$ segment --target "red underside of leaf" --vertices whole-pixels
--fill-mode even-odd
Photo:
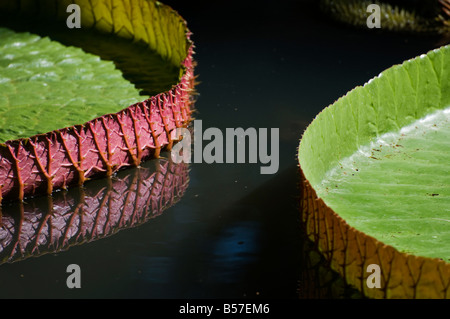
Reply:
[[[183,64],[186,70],[180,82],[170,90],[139,103],[132,105],[117,113],[105,115],[90,121],[83,125],[70,127],[24,139],[8,141],[0,147],[0,180],[1,194],[0,198],[22,200],[26,197],[47,194],[51,194],[54,190],[63,189],[73,185],[81,185],[88,179],[111,175],[123,167],[139,165],[141,161],[152,158],[158,158],[161,151],[170,149],[173,143],[169,133],[179,127],[186,127],[191,120],[192,106],[192,93],[194,89],[194,79],[193,46],[191,46]]]

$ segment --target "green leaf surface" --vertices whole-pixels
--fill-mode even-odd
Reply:
[[[5,28],[0,28],[0,142],[20,138],[24,138],[83,123],[105,114],[117,112],[128,106],[144,99],[134,85],[123,78],[122,72],[118,70],[112,62],[102,60],[97,56],[86,53],[79,48],[65,46],[55,41],[28,33],[18,33]]]
[[[370,144],[360,147],[357,152],[342,160],[339,165],[328,171],[322,182],[316,189],[318,195],[353,227],[405,252],[426,257],[441,258],[450,262],[450,179],[450,109],[440,110],[395,132],[382,135]]]
[[[395,248],[401,252],[417,256],[437,258],[450,262],[450,108],[450,46],[446,46],[386,70],[363,86],[356,88],[321,112],[304,133],[299,148],[299,162],[305,177],[310,183],[320,198],[350,226]]]

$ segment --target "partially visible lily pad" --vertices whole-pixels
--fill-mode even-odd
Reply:
[[[0,230],[0,264],[16,262],[32,257],[38,257],[46,254],[66,251],[75,246],[81,245],[114,235],[123,230],[139,226],[163,214],[165,210],[180,200],[188,186],[189,180],[189,173],[188,164],[183,163],[175,164],[170,159],[170,153],[168,159],[160,159],[144,163],[141,167],[119,172],[116,176],[97,180],[87,184],[82,188],[76,188],[63,192],[56,193],[51,197],[40,197],[31,199],[24,202],[9,202],[0,208],[3,212]]]
[[[381,29],[400,32],[409,32],[419,34],[448,34],[450,31],[450,0],[410,0],[406,1],[390,0],[381,0],[377,1],[367,0],[341,0],[337,1],[331,0],[319,0],[319,5],[322,11],[337,21],[347,24],[363,28],[367,28],[367,19],[371,13],[368,9],[368,5],[375,4],[380,6],[380,17]]]
[[[399,131],[385,134],[372,141],[370,145],[361,146],[354,154],[343,159],[326,174],[321,184],[316,187],[317,194],[351,226],[392,246],[401,251],[420,256],[442,259],[450,263],[450,108],[437,111],[403,128]]]
[[[193,46],[185,20],[173,9],[155,0],[118,1],[102,0],[98,1],[82,0],[61,1],[55,0],[5,0],[0,2],[1,23],[9,24],[14,21],[20,32],[36,30],[41,35],[46,30],[66,45],[78,45],[90,53],[102,52],[101,57],[114,60],[116,66],[129,66],[123,74],[127,80],[135,78],[132,74],[140,71],[149,76],[134,89],[122,79],[122,84],[116,83],[102,93],[100,88],[111,84],[110,74],[105,75],[101,69],[98,78],[91,79],[89,73],[90,58],[82,58],[89,63],[71,69],[70,73],[40,70],[34,76],[33,81],[40,78],[46,81],[54,80],[53,86],[59,87],[50,93],[50,97],[70,108],[70,125],[66,125],[62,112],[51,103],[40,103],[47,98],[42,83],[29,81],[29,90],[34,90],[36,98],[30,111],[37,105],[39,109],[50,109],[51,113],[29,115],[25,110],[11,116],[3,131],[11,133],[11,125],[18,125],[19,129],[12,130],[12,135],[4,137],[5,142],[0,144],[0,198],[17,199],[46,194],[75,185],[82,185],[86,180],[104,176],[110,176],[122,168],[139,165],[143,160],[159,157],[161,151],[170,150],[175,141],[171,133],[175,128],[187,126],[191,119],[195,79],[194,75]],[[69,29],[65,21],[68,17],[67,8],[69,4],[79,5],[81,14],[81,30]],[[31,105],[29,96],[18,93],[11,102],[8,97],[2,99],[10,115],[13,106],[19,109],[23,106]],[[85,85],[82,90],[84,96],[72,95],[73,83],[64,82],[65,75],[75,81],[82,79]],[[54,55],[41,66],[50,67],[59,61]],[[27,72],[37,60],[30,60],[19,70]],[[39,116],[39,130],[32,132],[24,131],[35,126],[35,116]],[[94,107],[86,107],[87,103],[76,104],[85,97]],[[61,120],[57,129],[49,126],[55,119]],[[127,50],[131,51],[133,58],[122,60]],[[28,118],[31,127],[19,121],[19,117]],[[167,65],[167,68],[154,68],[154,61],[159,65]],[[113,42],[120,47],[115,55]],[[9,87],[10,92],[15,90],[16,84]],[[5,76],[5,83],[14,78]],[[138,55],[133,49],[136,44]],[[114,99],[114,103],[109,103],[109,99]],[[140,88],[146,91],[139,94]]]
[[[450,46],[445,46],[386,70],[363,86],[356,88],[321,112],[306,130],[300,142],[298,157],[302,175],[302,219],[309,237],[316,242],[319,248],[334,268],[350,283],[370,297],[418,298],[450,298],[450,164],[448,157],[450,150]],[[368,275],[365,268],[372,263],[381,266],[382,288],[370,290],[364,282]]]

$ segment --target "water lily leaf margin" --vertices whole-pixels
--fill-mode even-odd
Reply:
[[[169,7],[153,0],[91,0],[59,1],[53,0],[27,1],[4,0],[0,2],[0,12],[22,19],[35,18],[44,21],[55,21],[66,28],[67,6],[73,3],[81,7],[81,27],[107,33],[145,45],[151,50],[158,52],[162,57],[180,68],[180,81],[170,89],[139,103],[126,107],[118,113],[106,115],[81,125],[65,128],[24,139],[12,140],[0,145],[0,183],[2,198],[21,200],[28,196],[51,194],[54,190],[63,189],[73,185],[81,185],[90,178],[111,175],[123,167],[137,166],[142,160],[159,156],[161,151],[169,150],[174,142],[171,137],[171,131],[178,127],[186,127],[191,119],[195,79],[194,75],[193,46],[187,24],[178,13]],[[106,141],[97,137],[107,136]]]
[[[414,256],[402,253],[351,227],[318,196],[315,189],[321,182],[327,171],[339,164],[340,160],[356,152],[361,145],[367,145],[376,138],[388,132],[397,131],[421,118],[436,111],[444,109],[450,105],[450,46],[445,46],[390,68],[364,85],[355,88],[319,113],[303,134],[298,151],[298,158],[302,179],[301,183],[302,189],[301,199],[302,221],[308,235],[316,244],[335,270],[367,296],[377,298],[450,298],[450,265],[441,260]],[[378,264],[381,268],[382,289],[369,289],[366,284],[367,275],[366,267],[371,264]]]
[[[104,33],[111,33],[117,36],[147,45],[152,50],[156,51],[164,58],[172,62],[175,66],[179,66],[184,60],[192,43],[186,35],[187,26],[185,21],[170,7],[157,1],[146,0],[20,0],[8,0],[0,2],[0,12],[7,12],[22,18],[31,17],[45,21],[56,20],[65,25],[68,17],[67,8],[70,4],[76,4],[80,6],[81,14],[81,29],[94,29]]]

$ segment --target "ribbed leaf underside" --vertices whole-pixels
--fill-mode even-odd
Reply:
[[[369,145],[362,147],[353,155],[340,161],[340,165],[329,171],[322,182],[316,189],[318,196],[324,199],[325,203],[336,211],[351,226],[390,245],[403,252],[426,257],[440,258],[450,263],[450,108],[444,111],[440,110],[429,116],[410,125],[395,133],[387,134],[378,138]]]
[[[121,111],[96,118],[80,125],[71,126],[23,139],[10,140],[0,146],[0,185],[3,198],[22,199],[27,196],[42,194],[51,194],[54,190],[82,184],[88,179],[112,174],[121,168],[129,166],[137,166],[142,160],[158,156],[163,149],[170,149],[173,143],[171,133],[175,128],[187,126],[191,118],[192,94],[194,88],[193,59],[193,46],[185,21],[171,8],[153,0],[128,1],[124,0],[111,1],[107,0],[97,1],[79,0],[75,1],[20,1],[6,0],[0,2],[0,12],[21,19],[37,19],[41,21],[56,23],[63,30],[70,32],[66,25],[67,14],[66,7],[73,2],[81,7],[82,29],[112,35],[122,40],[126,40],[146,46],[153,56],[155,51],[166,61],[179,68],[179,82],[169,90],[130,106],[125,104]]]
[[[363,86],[354,89],[319,114],[305,132],[300,143],[298,155],[302,176],[302,219],[309,237],[314,240],[331,265],[350,283],[370,297],[419,298],[450,298],[449,229],[449,206],[449,174],[450,130],[449,121],[450,91],[450,46],[446,46],[386,70]],[[366,269],[369,264],[378,264],[382,270],[382,289],[369,289],[365,281],[368,275]]]
[[[448,0],[414,1],[409,2],[405,0],[403,4],[397,3],[400,5],[391,4],[387,1],[359,0],[341,0],[337,1],[331,0],[320,0],[320,6],[322,10],[336,20],[340,22],[360,27],[367,28],[367,19],[371,13],[367,11],[369,5],[376,4],[380,6],[380,23],[383,30],[387,30],[420,33],[440,33],[444,34],[449,32],[449,13],[450,3]]]

